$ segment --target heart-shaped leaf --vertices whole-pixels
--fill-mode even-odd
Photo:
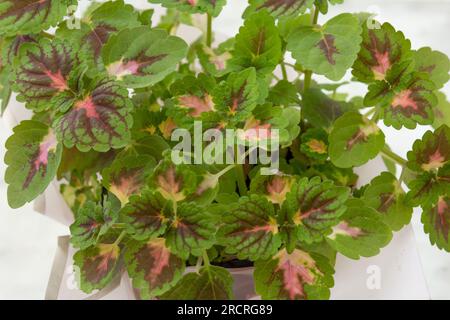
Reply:
[[[58,142],[54,133],[47,125],[36,121],[27,120],[22,122],[14,129],[14,134],[6,141],[6,149],[5,162],[8,167],[5,174],[5,181],[8,185],[8,199],[9,205],[13,208],[18,208],[31,201],[43,192],[54,178],[61,159],[62,147]]]
[[[357,57],[361,41],[361,27],[357,18],[351,14],[341,14],[329,20],[324,26],[304,26],[299,28],[291,34],[288,40],[287,49],[292,52],[292,56],[306,69],[312,70],[315,73],[323,75],[331,80],[336,81],[340,80],[345,74],[348,68],[352,66]]]
[[[448,191],[445,195],[441,195],[435,203],[428,205],[423,208],[422,218],[422,222],[424,225],[424,229],[425,233],[429,234],[431,243],[436,245],[440,248],[450,252],[450,199]]]
[[[334,271],[327,259],[319,255],[296,249],[292,253],[288,253],[284,248],[270,259],[257,261],[255,267],[254,275],[256,291],[264,299],[271,300],[275,299],[286,300],[304,300],[308,299],[315,300],[324,300],[329,299],[330,293],[329,288],[333,287],[334,283],[333,278]]]
[[[74,269],[78,280],[79,278],[79,285],[80,289],[87,293],[91,293],[94,289],[101,289],[110,283],[117,274],[118,270],[118,264],[120,253],[120,249],[118,245],[114,244],[99,244],[99,245],[76,252],[73,258],[74,260]]]
[[[120,214],[121,221],[126,222],[126,230],[134,239],[143,240],[154,238],[164,233],[169,223],[169,218],[166,213],[165,210],[168,204],[161,196],[159,193],[149,191],[145,191],[139,196],[135,195],[130,197],[130,201],[126,206],[121,209]]]
[[[305,12],[309,8],[311,7],[315,0],[249,0],[249,6],[244,13],[244,19],[252,14],[261,10],[265,10],[269,11],[271,15],[275,17],[286,16],[296,16]]]
[[[337,225],[333,227],[332,232],[326,238],[329,244],[339,252],[344,255],[352,259],[359,259],[360,256],[367,257],[374,256],[378,254],[381,248],[385,247],[389,243],[392,238],[392,233],[389,227],[383,223],[379,214],[375,209],[365,206],[365,203],[359,199],[352,199],[347,202],[347,211],[342,215],[341,220]]]
[[[293,186],[284,203],[282,209],[286,211],[289,223],[296,225],[298,240],[309,243],[322,240],[323,236],[334,226],[339,222],[340,216],[346,211],[345,201],[348,199],[350,192],[348,188],[335,186],[332,181],[328,180],[322,181],[319,177],[315,177],[310,180],[307,178],[302,178]]]
[[[78,62],[75,52],[67,42],[56,40],[51,42],[47,39],[43,39],[38,43],[28,43],[22,44],[19,54],[18,66],[13,79],[14,84],[13,89],[19,92],[18,101],[25,102],[27,107],[37,112],[47,110],[53,107],[56,102],[55,98],[60,94],[65,93],[70,93],[70,84],[69,80],[76,75]]]
[[[123,147],[128,143],[130,136],[130,129],[132,125],[132,118],[130,114],[131,103],[128,97],[128,91],[120,86],[115,82],[106,78],[93,82],[87,93],[80,99],[71,104],[70,110],[58,118],[53,125],[57,133],[58,139],[62,140],[65,146],[69,148],[75,146],[81,151],[87,152],[91,149],[102,152]]]
[[[282,204],[286,198],[287,193],[291,190],[291,187],[294,182],[294,177],[287,175],[281,175],[274,175],[270,176],[262,175],[258,175],[251,180],[250,191],[253,193],[259,193],[265,195],[268,200],[275,204]]]
[[[365,205],[376,209],[381,215],[382,220],[394,231],[398,231],[410,222],[413,210],[411,206],[407,205],[405,199],[405,193],[397,180],[393,174],[387,172],[383,172],[378,177],[374,178],[364,192],[363,198]]]
[[[334,165],[343,168],[347,168],[355,166],[360,166],[377,156],[385,144],[385,137],[383,133],[379,128],[376,123],[363,118],[358,112],[348,112],[335,121],[333,128],[329,136],[329,155]]]
[[[140,193],[145,185],[148,177],[151,175],[156,164],[156,162],[153,157],[142,155],[130,155],[116,158],[110,166],[104,169],[102,173],[103,181],[103,185],[121,201],[122,205],[126,204],[131,195]]]
[[[207,13],[215,17],[219,15],[223,7],[226,3],[226,0],[149,0],[149,2],[154,3],[158,3],[168,8],[175,8],[181,11],[192,13]]]
[[[103,206],[91,201],[87,201],[77,212],[75,222],[70,226],[71,238],[71,242],[73,246],[81,249],[85,249],[97,243],[99,239],[99,237],[106,233],[113,223],[115,223],[118,217],[118,211],[113,210],[111,203],[107,202]]]
[[[77,3],[75,0],[0,0],[0,34],[9,36],[10,35],[36,33],[55,25],[68,13],[68,7]]]
[[[159,297],[160,299],[167,300],[229,300],[233,299],[233,278],[227,269],[215,266],[205,266],[198,271],[198,273],[187,273],[175,287],[165,294]]]
[[[202,255],[203,251],[210,248],[214,245],[216,229],[212,218],[205,208],[201,207],[195,203],[191,202],[177,205],[173,220],[167,231],[165,236],[167,245],[173,253],[186,260],[191,254],[197,256]]]
[[[127,246],[128,249],[125,255],[125,259],[129,275],[132,279],[133,283],[133,287],[139,290],[140,297],[144,299],[151,299],[166,292],[178,282],[182,276],[185,268],[185,262],[170,251],[166,246],[164,238],[158,238],[145,242],[129,242]]]
[[[148,26],[138,27],[139,28],[126,29],[115,35],[111,36],[107,43],[102,50],[102,57],[108,73],[111,76],[122,82],[125,87],[132,88],[146,87],[154,84],[162,80],[170,73],[174,71],[178,63],[186,56],[187,50],[187,44],[180,38],[174,36],[170,36],[166,31],[159,29],[152,29]]]
[[[448,57],[444,54],[438,51],[433,51],[430,47],[425,47],[413,52],[413,59],[415,62],[415,67],[417,71],[421,72],[425,72],[429,74],[429,78],[435,85],[437,89],[441,88],[448,82],[450,78],[449,74],[450,70],[450,61]]]
[[[328,134],[324,130],[320,129],[310,129],[302,135],[301,140],[302,142],[301,147],[301,151],[311,158],[321,161],[328,159]]]
[[[252,15],[245,21],[244,26],[240,28],[239,32],[236,36],[235,45],[233,53],[233,57],[229,62],[229,67],[233,70],[242,70],[253,66],[259,74],[268,74],[272,72],[280,61],[281,55],[281,41],[278,30],[275,25],[275,20],[265,10]]]
[[[252,195],[249,197],[244,197],[240,198],[238,205],[223,217],[223,224],[219,231],[219,243],[225,246],[225,251],[230,254],[236,254],[239,259],[248,259],[253,260],[266,259],[274,254],[278,249],[281,243],[277,222],[273,205],[264,197],[260,195]]]
[[[245,120],[256,106],[259,92],[255,69],[253,67],[237,73],[233,73],[228,76],[227,80],[220,83],[213,92],[213,99],[216,110],[223,116],[224,120],[229,119],[235,122],[239,122]]]
[[[366,24],[363,29],[363,40],[360,51],[353,67],[353,74],[360,82],[370,83],[379,80],[384,80],[391,69],[394,65],[409,58],[411,45],[410,41],[405,38],[402,32],[395,30],[389,23],[385,23],[379,28],[368,28]]]

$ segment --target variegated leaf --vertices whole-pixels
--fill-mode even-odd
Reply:
[[[269,11],[271,15],[275,17],[286,16],[296,16],[303,13],[312,6],[315,0],[249,0],[249,6],[244,13],[244,19],[252,14],[261,10],[265,10]]]
[[[219,15],[223,7],[226,3],[226,0],[149,0],[149,2],[162,4],[164,7],[171,8],[175,8],[178,10],[187,12],[192,13],[208,13],[215,17]]]
[[[430,239],[431,243],[439,248],[450,252],[450,199],[448,191],[446,194],[441,194],[433,204],[424,206],[422,216],[422,222],[424,225],[424,229],[425,233],[429,234]]]

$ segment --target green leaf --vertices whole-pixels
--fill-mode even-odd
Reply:
[[[205,71],[215,76],[221,76],[227,73],[232,70],[229,66],[230,59],[232,58],[232,54],[230,52],[234,47],[235,38],[231,38],[226,41],[222,43],[216,48],[211,48],[201,43],[195,46],[199,61]]]
[[[329,20],[324,26],[309,26],[301,27],[292,33],[288,40],[287,49],[292,52],[292,56],[306,69],[312,70],[315,73],[323,75],[331,80],[336,81],[340,80],[345,74],[347,70],[352,66],[357,57],[359,46],[362,40],[361,35],[361,28],[358,19],[351,14],[341,14]]]
[[[190,254],[197,256],[202,255],[203,251],[212,247],[215,242],[216,227],[214,225],[212,218],[205,208],[201,207],[195,203],[191,202],[189,203],[182,203],[178,205],[174,218],[165,235],[167,245],[173,253],[184,259],[188,258]]]
[[[364,201],[357,199],[347,201],[347,211],[342,215],[341,220],[333,229],[331,233],[327,237],[328,243],[340,253],[352,259],[359,259],[360,256],[369,257],[377,255],[380,251],[380,249],[386,246],[392,238],[392,233],[389,227],[383,223],[379,214],[375,209],[365,206]]]
[[[378,177],[374,178],[364,192],[363,198],[365,205],[376,209],[380,214],[383,222],[389,226],[394,231],[398,231],[410,222],[412,216],[413,208],[405,203],[405,193],[397,180],[393,174],[387,172],[383,172]]]
[[[215,266],[206,266],[201,268],[198,273],[189,273],[184,276],[173,289],[158,298],[164,300],[233,300],[233,278],[227,269]]]
[[[281,243],[274,207],[266,198],[260,195],[252,195],[249,197],[241,197],[237,206],[223,216],[223,224],[219,230],[219,243],[225,246],[225,251],[230,254],[236,254],[239,259],[249,259],[253,261],[260,259],[266,259],[274,254],[278,249]]]
[[[429,74],[429,78],[435,85],[437,90],[441,88],[450,80],[449,71],[450,73],[450,61],[448,57],[443,53],[438,51],[433,51],[430,47],[425,47],[413,52],[413,59],[415,62],[415,67],[417,71],[421,72],[425,72]]]
[[[75,5],[77,1],[71,0],[0,0],[0,35],[4,35],[9,36],[19,34],[37,33],[56,25],[67,13],[69,5]]]
[[[300,102],[298,91],[297,87],[292,83],[286,80],[281,80],[274,86],[270,89],[269,94],[267,101],[272,102],[276,106],[283,106],[287,107],[292,106],[298,106]]]
[[[163,199],[159,193],[146,190],[140,196],[136,195],[130,197],[129,203],[122,208],[120,212],[120,220],[125,223],[127,232],[136,240],[145,240],[157,237],[164,233],[167,228],[170,221],[166,211],[167,207],[170,203]]]
[[[14,128],[14,134],[6,141],[6,148],[5,163],[8,167],[5,174],[5,181],[8,185],[8,203],[13,208],[18,208],[31,201],[43,192],[54,178],[61,159],[62,147],[58,142],[52,130],[46,125],[36,121],[27,120],[22,122]]]
[[[430,240],[431,243],[439,248],[450,252],[450,199],[448,191],[446,194],[439,196],[437,201],[433,204],[424,206],[422,216],[422,222],[424,225],[424,229],[425,233],[429,234]]]
[[[298,240],[308,243],[320,241],[329,230],[338,223],[341,215],[345,212],[346,208],[345,203],[349,196],[350,192],[348,188],[335,186],[332,181],[328,180],[322,181],[318,176],[311,179],[305,178],[300,179],[292,188],[285,201],[282,209],[286,210],[290,223],[295,225],[297,229],[297,236]]]
[[[438,198],[441,194],[450,193],[450,166],[445,166],[439,171],[439,175],[432,173],[426,172],[416,177],[412,180],[408,182],[408,186],[410,190],[407,195],[407,200],[408,204],[415,207],[420,206],[428,206],[432,204],[437,202]]]
[[[94,289],[101,289],[110,283],[118,272],[120,249],[118,245],[114,244],[99,244],[99,245],[76,252],[73,258],[74,260],[74,269],[78,280],[79,278],[79,285],[80,289],[87,293],[91,293]]]
[[[448,126],[450,126],[450,103],[447,99],[446,95],[443,93],[439,91],[438,90],[435,94],[438,100],[438,102],[435,108],[434,109],[434,120],[433,127],[437,129],[439,127],[444,124]]]
[[[127,90],[118,85],[117,83],[108,79],[102,79],[93,82],[88,89],[86,94],[81,98],[71,105],[70,110],[56,119],[53,125],[57,134],[59,140],[63,141],[65,146],[69,148],[75,146],[81,151],[85,152],[91,149],[102,152],[123,147],[129,142],[130,136],[130,129],[132,125],[132,118],[130,114],[131,108],[131,103],[129,99]]]
[[[282,54],[281,49],[281,41],[278,30],[275,25],[275,21],[265,10],[252,15],[244,21],[244,26],[240,28],[239,32],[236,36],[235,45],[233,53],[233,57],[228,64],[231,69],[239,71],[253,66],[259,74],[271,74],[279,62]]]
[[[70,20],[65,24],[61,25],[56,32],[56,36],[62,39],[69,39],[75,46],[80,46],[80,50],[85,51],[82,56],[90,61],[94,67],[102,65],[101,56],[101,52],[111,35],[125,28],[131,28],[140,26],[139,15],[132,5],[125,4],[123,0],[116,1],[99,4],[94,8],[85,14],[83,18],[80,22],[79,28],[75,28],[71,24]]]
[[[375,123],[362,117],[358,112],[349,112],[337,119],[329,136],[329,155],[334,165],[343,168],[347,168],[355,166],[361,166],[377,156],[385,144],[385,137],[383,133]]]
[[[328,134],[324,130],[320,129],[310,129],[302,135],[301,140],[301,148],[300,146],[301,151],[309,157],[316,160],[323,161],[328,158]]]
[[[344,114],[344,112],[351,110],[352,106],[350,104],[332,99],[318,89],[312,88],[302,94],[302,114],[305,119],[315,127],[324,129],[324,130],[329,132],[331,129],[335,120]]]
[[[126,204],[131,195],[140,193],[145,185],[148,178],[152,173],[156,163],[155,159],[153,157],[142,155],[129,155],[122,157],[117,157],[110,166],[104,169],[102,173],[103,181],[103,185],[121,201],[122,205]]]
[[[88,200],[77,212],[74,223],[70,226],[71,242],[75,248],[85,249],[97,243],[100,236],[104,235],[111,227],[113,223],[115,223],[118,217],[118,212],[113,209],[111,203],[106,202],[104,206]]]
[[[26,106],[36,112],[38,112],[50,109],[56,105],[58,96],[62,94],[71,94],[70,79],[76,76],[77,71],[77,67],[79,63],[76,57],[76,53],[66,41],[55,40],[51,42],[47,39],[43,39],[38,43],[22,43],[19,53],[17,70],[13,75],[12,81],[14,90],[19,92],[17,100],[21,102],[26,102]]]
[[[174,36],[170,36],[166,31],[159,29],[152,29],[148,26],[138,27],[139,28],[126,29],[115,35],[111,36],[102,51],[103,61],[106,67],[108,74],[123,83],[124,86],[130,88],[138,88],[150,86],[162,80],[169,74],[175,70],[178,63],[186,56],[187,50],[187,44],[180,38]]]
[[[208,0],[149,0],[149,2],[162,4],[165,8],[175,8],[178,10],[190,13],[207,13],[213,16],[213,17],[217,17],[220,13],[223,7],[226,3],[226,0],[212,0],[214,1]]]
[[[4,68],[0,70],[0,115],[4,115],[3,114],[7,107],[8,106],[12,91],[10,82],[9,71],[7,68]]]
[[[363,30],[363,41],[361,45],[361,49],[358,55],[358,58],[353,66],[353,75],[358,80],[362,82],[369,83],[379,80],[384,80],[391,69],[396,64],[407,59],[411,56],[410,51],[411,45],[410,41],[405,38],[402,32],[396,30],[388,23],[384,23],[379,29],[373,28],[368,28],[365,24]]]
[[[255,281],[256,292],[261,295],[262,299],[271,300],[277,299],[284,300],[304,300],[308,299],[315,300],[325,300],[330,298],[330,289],[334,284],[333,277],[334,271],[327,259],[319,255],[296,249],[289,254],[284,248],[275,255],[267,260],[260,260],[255,263],[254,277]]]
[[[270,176],[258,174],[256,177],[252,178],[250,186],[250,193],[258,193],[263,195],[271,202],[275,204],[282,204],[286,198],[287,193],[289,192],[294,182],[294,177],[287,175],[270,175]]]
[[[221,114],[223,119],[229,119],[234,122],[239,122],[244,120],[251,114],[252,110],[256,107],[259,93],[255,69],[254,68],[250,68],[237,73],[232,73],[228,76],[227,80],[220,83],[213,92],[213,101],[215,105],[215,109]]]
[[[321,13],[325,15],[326,14],[328,13],[329,3],[333,5],[336,4],[341,4],[345,1],[343,0],[315,0],[315,4]]]
[[[128,273],[133,282],[133,287],[139,290],[140,297],[144,299],[151,299],[166,292],[178,282],[184,273],[185,267],[185,262],[181,259],[172,253],[166,245],[164,238],[158,238],[145,242],[138,242],[134,241],[127,244],[128,249],[125,255],[125,260],[127,265]]]
[[[414,142],[412,150],[407,153],[408,162],[407,165],[409,169],[418,172],[424,171],[429,172],[435,172],[444,167],[450,161],[450,127],[443,125],[435,131],[428,131],[423,135],[422,139],[419,139]]]
[[[258,12],[262,10],[267,10],[271,15],[275,17],[286,16],[296,16],[303,13],[312,6],[314,0],[249,0],[249,6],[244,13],[244,18],[248,17],[255,12]]]

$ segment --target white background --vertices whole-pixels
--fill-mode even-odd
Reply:
[[[30,205],[14,211],[8,207],[6,200],[6,187],[4,181],[0,179],[0,299],[43,299],[56,245],[56,236],[67,233],[67,228],[33,212]],[[429,46],[450,55],[450,45],[448,33],[450,29],[450,0],[346,0],[344,4],[330,8],[329,18],[341,12],[377,11],[379,21],[388,21],[398,29],[403,31],[407,38],[411,39],[414,48]],[[450,254],[438,250],[430,245],[427,237],[423,232],[420,223],[420,212],[416,210],[413,222],[417,243],[432,299],[450,299]],[[246,0],[231,0],[222,13],[214,22],[214,30],[232,37],[238,30],[242,22],[240,17],[246,5]],[[405,156],[415,139],[420,138],[428,128],[422,127],[414,131],[408,130],[397,131],[384,127],[390,146],[400,155]],[[4,157],[4,144],[11,131],[6,125],[0,122],[0,158]],[[364,85],[345,86],[342,90],[353,95],[364,93]],[[140,8],[153,6],[142,1],[125,1]],[[0,176],[4,176],[4,165],[0,162]],[[443,91],[450,97],[450,88],[448,84]],[[89,2],[83,0],[81,8]],[[324,16],[318,22],[324,22]]]

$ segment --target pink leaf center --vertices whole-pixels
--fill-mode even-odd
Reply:
[[[51,87],[56,89],[61,92],[67,90],[68,88],[67,82],[63,75],[62,75],[61,71],[59,71],[56,73],[52,73],[51,71],[47,70],[46,69],[45,73],[50,79],[52,82]]]
[[[372,68],[372,70],[374,74],[376,80],[384,80],[387,72],[390,69],[391,65],[390,61],[389,52],[388,53],[387,51],[383,53],[377,52],[374,53],[376,61],[377,61],[377,65]]]
[[[404,109],[412,108],[414,110],[418,110],[419,108],[416,101],[412,98],[411,97],[412,91],[408,89],[401,92],[397,95],[395,97],[392,103],[392,107],[396,108],[400,107]]]
[[[92,97],[88,96],[88,97],[81,101],[76,102],[75,104],[75,108],[79,110],[81,109],[86,111],[85,112],[86,116],[89,118],[99,119],[100,117],[96,109],[95,103],[93,102]]]

